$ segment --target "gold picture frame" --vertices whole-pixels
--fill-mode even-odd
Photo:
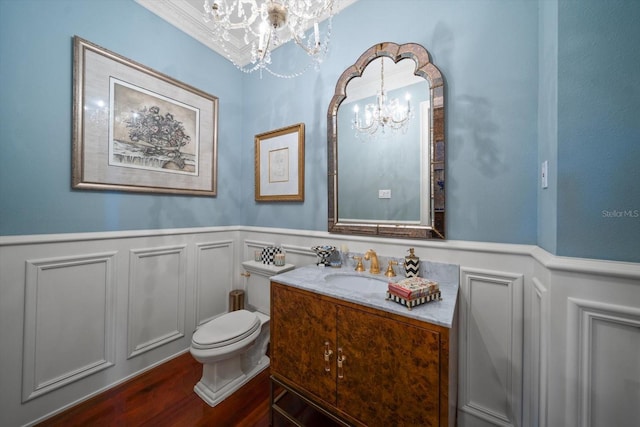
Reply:
[[[255,201],[304,201],[304,156],[305,126],[303,122],[293,125],[255,135]]]
[[[75,35],[73,42],[73,132],[72,188],[84,190],[110,190],[152,193],[184,194],[202,196],[217,196],[217,162],[218,98],[101,47]]]

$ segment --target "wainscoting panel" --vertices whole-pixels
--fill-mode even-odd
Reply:
[[[461,268],[461,298],[460,313],[461,327],[459,397],[458,408],[464,413],[469,425],[474,425],[473,418],[496,425],[513,426],[521,426],[523,315],[523,275],[503,272]]]
[[[186,259],[186,245],[180,245],[172,247],[145,249],[135,249],[130,251],[128,346],[128,358],[134,357],[169,342],[184,336],[185,330]]]
[[[610,425],[614,426],[633,426],[640,418],[640,308],[608,304],[597,301],[568,298],[569,322],[569,338],[567,357],[567,371],[574,370],[577,390],[577,413],[573,418],[577,420],[576,425],[581,427]]]
[[[234,246],[232,240],[196,244],[196,317],[198,326],[228,310],[228,293],[234,285]]]
[[[531,303],[531,328],[529,336],[530,362],[531,371],[530,374],[529,401],[530,409],[529,413],[531,418],[530,425],[543,427],[547,425],[546,408],[548,372],[548,343],[549,339],[548,332],[548,291],[546,286],[537,278],[533,278],[533,283]]]
[[[24,325],[22,402],[27,401],[113,365],[115,357],[114,328],[115,311],[114,290],[114,252],[51,259],[26,260],[26,271]]]

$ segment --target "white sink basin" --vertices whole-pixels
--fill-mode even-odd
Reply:
[[[384,293],[387,289],[388,279],[384,277],[375,277],[353,274],[336,273],[325,276],[325,281],[328,287],[343,289],[351,292],[364,293]]]

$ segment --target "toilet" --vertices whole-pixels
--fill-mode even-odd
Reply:
[[[291,264],[280,268],[253,261],[243,262],[243,267],[249,272],[246,289],[247,299],[247,308],[226,313],[199,326],[192,336],[190,351],[193,357],[204,366],[202,377],[194,388],[195,393],[211,406],[215,406],[269,366],[269,358],[266,354],[269,342],[270,276],[295,268]]]

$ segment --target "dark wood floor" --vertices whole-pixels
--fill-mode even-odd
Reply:
[[[256,427],[267,427],[269,423],[269,368],[264,371],[231,396],[213,408],[209,406],[196,395],[192,388],[201,378],[202,366],[187,352],[141,375],[76,406],[43,422],[38,426],[54,426],[58,427],[81,426],[99,427],[104,426],[178,426],[183,427],[198,426],[233,427],[237,426]]]

